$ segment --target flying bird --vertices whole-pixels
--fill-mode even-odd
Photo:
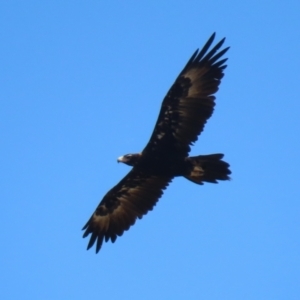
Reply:
[[[197,49],[191,57],[179,75],[163,100],[157,121],[152,134],[148,143],[141,153],[129,154],[119,157],[117,161],[124,163],[132,167],[128,174],[105,195],[93,214],[84,227],[84,238],[91,234],[87,249],[90,249],[96,242],[96,254],[100,250],[104,240],[113,242],[134,224],[137,219],[141,219],[148,211],[152,210],[154,206],[174,177],[182,176],[195,183],[200,185],[205,182],[216,183],[220,180],[229,180],[231,172],[229,168],[229,164],[222,160],[224,154],[214,154],[189,157],[190,148],[203,130],[207,120],[211,117],[215,104],[215,96],[224,73],[226,58],[222,58],[229,48],[222,49],[225,37],[210,50],[215,37],[215,32],[208,40],[201,50]]]

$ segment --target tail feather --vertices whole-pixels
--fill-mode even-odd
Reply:
[[[186,159],[187,163],[187,173],[184,177],[193,182],[199,184],[203,184],[203,182],[218,183],[217,179],[218,180],[230,180],[229,175],[232,173],[229,169],[229,164],[222,160],[224,154],[213,154],[209,155],[201,155],[193,157],[189,157]]]

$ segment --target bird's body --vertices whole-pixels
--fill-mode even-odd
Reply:
[[[174,177],[182,176],[197,184],[205,182],[217,183],[217,180],[228,180],[230,175],[229,164],[222,160],[223,154],[200,155],[193,157],[189,157],[190,146],[195,142],[202,131],[208,118],[212,115],[215,103],[215,94],[223,76],[223,70],[227,67],[224,64],[227,59],[219,60],[228,49],[228,47],[218,52],[224,41],[222,40],[208,52],[215,37],[214,33],[199,53],[198,49],[193,55],[172,86],[164,99],[153,133],[147,145],[141,153],[123,155],[117,160],[133,167],[131,171],[115,186],[106,194],[83,229],[85,237],[91,234],[88,249],[96,242],[96,253],[100,250],[103,240],[108,241],[109,239],[113,242],[139,218],[140,218],[153,208],[165,189]]]

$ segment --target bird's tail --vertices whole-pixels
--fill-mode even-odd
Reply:
[[[186,159],[187,163],[187,175],[184,175],[184,177],[193,182],[199,184],[203,184],[203,182],[218,183],[217,179],[218,180],[229,180],[231,172],[229,169],[229,164],[222,160],[224,154],[213,154],[209,155],[201,155],[193,157],[189,157]]]

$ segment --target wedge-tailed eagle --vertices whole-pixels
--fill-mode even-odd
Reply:
[[[145,214],[153,208],[173,178],[177,176],[182,176],[195,183],[200,185],[206,182],[215,183],[219,180],[229,180],[230,169],[229,164],[222,160],[223,154],[202,155],[189,157],[190,147],[196,140],[198,136],[202,131],[206,122],[212,114],[215,106],[215,94],[218,90],[222,78],[226,60],[223,56],[230,47],[220,50],[224,42],[225,37],[210,50],[215,37],[215,32],[205,44],[201,51],[196,50],[179,75],[163,100],[160,112],[151,137],[148,143],[141,153],[124,155],[118,158],[118,162],[122,162],[132,167],[128,174],[104,196],[102,200],[89,220],[83,228],[84,232],[83,237],[91,236],[87,248],[89,250],[96,242],[96,254],[100,250],[104,240],[113,242],[134,224],[137,219],[141,219]]]

